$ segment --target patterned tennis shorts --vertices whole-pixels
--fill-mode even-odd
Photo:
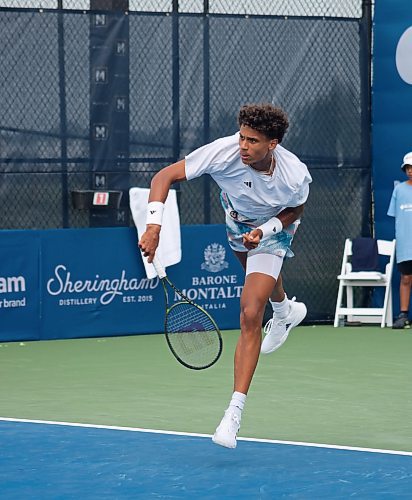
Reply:
[[[234,216],[242,219],[246,219],[232,210],[232,207],[228,204],[228,200],[224,192],[221,196],[222,205],[225,210],[226,216],[226,228],[229,245],[234,251],[241,252],[248,252],[250,256],[262,253],[276,255],[280,257],[293,257],[294,255],[290,247],[297,229],[300,223],[300,219],[296,221],[279,233],[264,239],[255,249],[248,251],[243,244],[242,235],[248,232],[266,222],[267,219],[260,219],[243,221],[235,220]]]

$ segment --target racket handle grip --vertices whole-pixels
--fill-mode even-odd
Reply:
[[[166,277],[166,273],[165,269],[157,257],[155,256],[152,262],[152,263],[154,266],[157,274],[160,279]]]

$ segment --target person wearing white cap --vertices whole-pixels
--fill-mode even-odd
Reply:
[[[411,327],[411,322],[409,318],[409,307],[411,295],[412,281],[412,151],[404,156],[401,168],[407,176],[407,180],[396,185],[393,191],[389,207],[387,214],[395,219],[396,253],[397,266],[401,276],[400,285],[400,313],[393,325],[393,329],[405,329]]]

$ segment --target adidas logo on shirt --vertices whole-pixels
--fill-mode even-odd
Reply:
[[[252,182],[250,181],[243,181],[246,186],[250,188],[252,187]]]

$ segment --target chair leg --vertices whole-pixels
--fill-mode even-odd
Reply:
[[[339,311],[342,305],[343,290],[343,286],[341,282],[339,282],[338,294],[337,299],[335,314],[334,323],[334,327],[338,327],[339,325],[339,320],[340,318]]]
[[[352,286],[348,286],[346,287],[347,293],[347,306],[348,308],[352,308],[354,307],[353,302],[353,288]],[[352,315],[348,315],[347,317],[348,321],[353,321],[353,317]]]
[[[392,327],[393,325],[393,302],[392,293],[392,289],[391,286],[389,291],[388,306],[388,318],[387,325],[388,327]]]
[[[392,297],[392,292],[391,285],[389,285],[389,286],[386,290],[385,294],[384,313],[384,326],[392,327],[393,325],[393,318]]]

